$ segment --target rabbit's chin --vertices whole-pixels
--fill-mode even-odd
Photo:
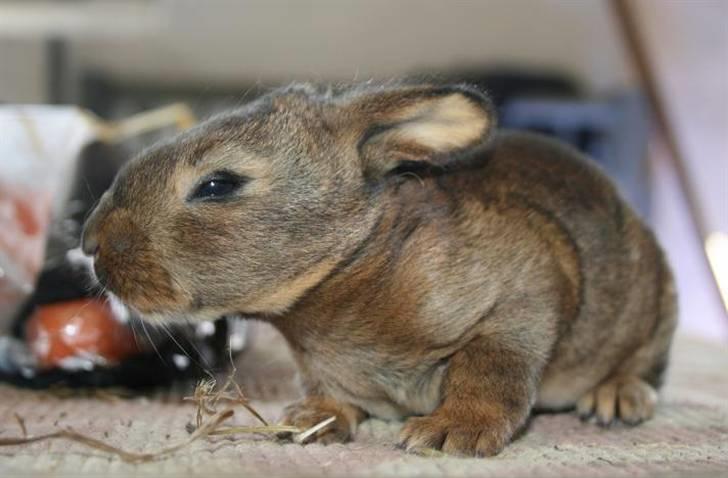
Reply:
[[[133,306],[127,306],[134,314],[146,322],[155,324],[176,323],[186,324],[207,322],[216,320],[222,317],[238,315],[236,313],[220,309],[207,308],[190,311],[178,310],[166,311],[162,310],[144,311],[135,309]]]
[[[211,306],[188,308],[181,304],[170,307],[140,307],[131,300],[126,300],[106,288],[104,294],[116,318],[124,323],[136,319],[153,324],[166,324],[170,323],[191,324],[214,321],[222,317],[245,316],[251,316],[254,314],[242,314],[236,310],[231,310],[221,307],[211,307]]]

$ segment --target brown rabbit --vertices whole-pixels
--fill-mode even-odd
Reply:
[[[463,455],[497,454],[526,422],[532,409],[572,409],[605,425],[617,420],[633,425],[652,416],[676,320],[675,292],[670,270],[653,236],[600,171],[575,150],[535,134],[496,132],[493,108],[483,95],[465,86],[424,86],[364,86],[337,93],[297,85],[273,92],[237,111],[214,118],[170,141],[147,150],[125,167],[86,224],[82,247],[93,256],[99,281],[149,320],[161,321],[183,316],[203,320],[237,312],[269,320],[287,338],[300,369],[306,397],[286,410],[285,422],[306,428],[332,415],[338,419],[313,437],[321,442],[348,441],[367,415],[390,419],[408,418],[401,432],[401,447],[432,447]]]

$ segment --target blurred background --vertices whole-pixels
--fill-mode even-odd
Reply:
[[[29,262],[27,278],[15,284],[15,296],[26,298],[37,286],[37,273],[56,267],[53,254],[73,249],[82,215],[122,162],[148,143],[221,110],[235,107],[276,86],[294,81],[347,82],[415,77],[437,82],[466,81],[486,90],[495,99],[503,127],[530,129],[559,137],[591,155],[617,182],[624,195],[655,229],[675,270],[679,291],[681,332],[728,344],[728,107],[728,2],[721,0],[450,0],[308,0],[205,0],[0,0],[0,147],[5,143],[0,160],[0,184],[7,191],[53,170],[57,177],[48,207],[33,213],[53,220],[37,234],[51,239],[41,244],[43,263]],[[5,272],[21,268],[7,238],[14,215],[0,211],[0,229],[5,228]],[[5,330],[11,330],[28,306],[5,299]],[[53,140],[69,137],[73,122],[83,123],[74,142]],[[21,162],[32,155],[41,166],[28,173]],[[38,207],[26,188],[19,194]],[[55,170],[42,161],[61,163]],[[39,109],[26,105],[59,105]],[[26,139],[37,146],[21,146]]]

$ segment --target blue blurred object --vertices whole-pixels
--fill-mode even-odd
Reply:
[[[500,126],[507,128],[530,130],[559,138],[595,159],[616,182],[623,195],[643,217],[649,218],[650,195],[648,171],[646,159],[649,123],[646,105],[642,96],[635,90],[599,100],[516,98],[504,102],[500,108]]]

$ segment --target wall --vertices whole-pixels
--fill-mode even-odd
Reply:
[[[495,62],[502,62],[553,67],[575,74],[584,79],[588,87],[599,91],[613,88],[629,81],[629,73],[621,52],[607,2],[552,0],[422,1],[411,0],[270,1],[183,0],[167,3],[167,27],[132,40],[96,39],[76,42],[80,63],[112,72],[120,77],[160,79],[167,81],[191,81],[204,84],[301,79],[360,79],[395,76],[422,69]]]
[[[35,103],[44,101],[46,97],[45,64],[45,57],[42,42],[35,40],[7,40],[0,40],[0,103],[6,102],[15,103]]]

